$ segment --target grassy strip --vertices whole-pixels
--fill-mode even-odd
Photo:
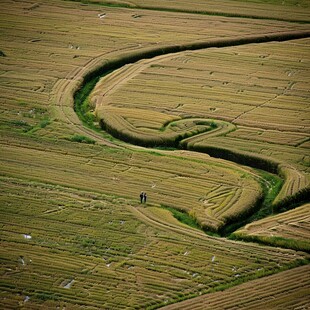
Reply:
[[[234,233],[230,235],[228,239],[233,240],[238,240],[248,242],[255,242],[260,244],[278,247],[296,250],[297,251],[303,251],[310,254],[310,243],[306,241],[286,238],[274,236],[275,237],[263,236],[249,235],[238,233]]]
[[[172,299],[167,302],[163,302],[146,308],[148,310],[152,310],[172,304],[193,298],[200,296],[203,294],[208,294],[226,290],[241,284],[254,280],[267,276],[272,275],[291,269],[309,264],[310,262],[308,259],[297,259],[297,260],[284,266],[282,266],[276,269],[268,270],[261,270],[256,272],[256,274],[243,277],[241,277],[231,282],[226,283],[216,286],[205,291],[200,291],[199,293],[183,294],[179,295],[178,299]]]
[[[113,71],[107,71],[97,76],[92,74],[88,75],[83,84],[74,94],[74,110],[84,125],[89,128],[102,135],[109,140],[113,140],[113,137],[107,133],[103,132],[101,127],[95,123],[97,121],[96,117],[93,112],[93,108],[89,105],[89,96],[91,92],[100,79],[104,76],[112,72]],[[67,139],[74,142],[79,142],[91,144],[95,144],[95,140],[84,136],[76,137],[78,136],[74,136]]]
[[[256,207],[254,205],[252,214],[243,214],[243,216],[231,223],[226,225],[221,230],[219,235],[227,237],[232,233],[241,227],[247,224],[264,218],[270,215],[274,214],[273,202],[277,196],[281,189],[283,184],[283,180],[275,174],[272,174],[262,170],[256,170],[262,177],[259,181],[263,191],[262,199],[258,201]]]
[[[161,205],[160,207],[171,212],[174,217],[179,221],[184,224],[196,229],[202,230],[202,229],[198,223],[195,218],[191,217],[187,212],[178,210],[172,207]]]
[[[289,22],[309,24],[310,22],[309,20],[301,20],[288,18],[272,17],[258,15],[244,14],[224,12],[209,11],[203,10],[203,11],[188,9],[182,9],[162,7],[152,7],[143,5],[141,6],[133,4],[120,3],[106,2],[100,2],[88,0],[67,0],[65,1],[80,2],[86,4],[96,5],[104,7],[121,8],[125,8],[139,10],[146,10],[163,12],[180,13],[195,14],[211,16],[215,16],[235,18],[244,18],[265,20],[269,20]]]
[[[255,242],[266,245],[273,246],[307,252],[310,253],[310,243],[305,241],[280,237],[258,236],[249,235],[237,232],[233,233],[236,229],[249,223],[266,217],[270,215],[274,215],[288,211],[293,209],[306,203],[310,201],[310,187],[301,190],[294,195],[288,197],[276,204],[272,203],[281,184],[277,183],[270,189],[265,189],[265,198],[260,211],[255,214],[247,220],[241,223],[230,230],[231,234],[227,237],[232,240],[238,240],[250,242]],[[228,230],[229,226],[224,229]]]
[[[11,125],[16,128],[21,129],[23,133],[27,134],[31,134],[35,132],[40,129],[42,129],[49,125],[51,122],[52,121],[48,118],[43,118],[38,124],[34,125],[30,125],[27,121],[23,120],[14,120],[7,122]]]
[[[88,137],[80,135],[74,135],[70,137],[65,138],[68,140],[72,142],[84,143],[89,144],[95,144],[96,142],[96,141]]]
[[[74,98],[74,109],[78,116],[87,127],[94,129],[94,125],[95,117],[91,112],[91,107],[89,104],[88,98],[91,92],[99,80],[101,76],[97,76],[90,79],[75,93]]]

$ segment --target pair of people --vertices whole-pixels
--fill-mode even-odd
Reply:
[[[140,195],[140,203],[144,203],[142,202],[146,203],[147,198],[147,194],[145,192],[141,192]]]

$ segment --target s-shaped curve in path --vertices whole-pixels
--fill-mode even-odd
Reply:
[[[162,61],[170,57],[174,57],[177,53],[189,50],[206,49],[204,48],[234,46],[253,43],[262,43],[274,41],[283,41],[308,37],[310,36],[310,31],[304,31],[298,32],[284,32],[265,35],[246,36],[241,38],[237,37],[226,39],[209,40],[209,41],[190,44],[145,49],[134,52],[129,55],[125,53],[123,56],[116,59],[111,59],[108,64],[103,65],[97,73],[103,73],[109,69],[117,71],[114,71],[103,79],[102,83],[108,82],[104,92],[99,95],[95,92],[94,96],[97,106],[102,105],[106,98],[118,89],[122,85],[141,72],[146,67],[151,64],[153,60]],[[302,178],[303,183],[307,183],[305,180],[305,176],[301,175],[297,170],[286,163],[276,163],[277,167],[273,170],[287,170],[291,174],[296,176],[292,179],[298,179]],[[206,135],[209,137],[222,134],[220,131],[212,131]],[[113,128],[114,124],[110,122],[109,127],[117,132],[117,128]],[[199,139],[199,136],[193,136],[191,141]],[[284,192],[279,196],[284,197]],[[288,188],[287,184],[284,188]]]
[[[55,86],[51,100],[52,104],[56,105],[60,108],[58,112],[65,121],[69,123],[72,128],[77,132],[85,134],[95,139],[98,143],[114,147],[116,144],[106,140],[99,134],[88,128],[84,127],[81,121],[73,112],[74,100],[74,94],[79,89],[94,76],[99,76],[109,71],[114,71],[115,69],[122,68],[127,64],[136,63],[141,60],[141,66],[126,67],[118,72],[122,78],[114,78],[113,73],[111,80],[112,82],[105,95],[113,92],[122,84],[140,72],[144,67],[149,65],[155,57],[163,60],[172,56],[179,52],[190,50],[196,50],[214,47],[220,48],[221,47],[234,46],[253,43],[258,43],[276,41],[282,41],[310,37],[310,31],[288,32],[274,33],[266,35],[255,35],[225,39],[207,40],[209,41],[180,45],[174,45],[170,46],[141,49],[131,51],[116,57],[115,53],[107,54],[102,54],[88,62],[85,67],[76,69],[68,75],[66,79],[60,80]],[[211,135],[217,134],[221,134],[221,129],[219,132],[211,131]],[[123,70],[125,70],[126,76],[122,77]]]
[[[286,32],[257,35],[220,39],[216,39],[179,45],[174,45],[141,49],[139,45],[134,46],[131,48],[123,48],[127,52],[122,54],[121,49],[113,52],[100,54],[96,57],[90,60],[82,67],[76,68],[63,79],[57,81],[52,90],[49,100],[51,106],[59,108],[54,110],[57,116],[69,123],[72,128],[77,132],[89,135],[99,143],[105,144],[111,146],[115,146],[115,144],[103,139],[101,135],[94,133],[94,131],[87,129],[73,112],[74,100],[74,95],[94,74],[99,75],[109,70],[114,70],[123,67],[125,64],[134,63],[140,60],[153,58],[162,55],[163,59],[171,56],[168,54],[174,54],[183,51],[204,49],[214,47],[221,47],[234,46],[253,43],[259,43],[275,41],[283,41],[302,38],[306,38],[310,36],[310,31],[297,31],[292,32]],[[108,92],[110,92],[117,86],[113,85]],[[139,72],[135,69],[131,74],[133,75]]]
[[[54,94],[50,101],[55,102],[55,101],[59,104],[60,112],[73,129],[74,127],[77,132],[93,137],[98,143],[113,147],[117,146],[115,144],[108,141],[98,134],[90,129],[84,127],[81,121],[77,118],[75,114],[72,114],[73,108],[73,97],[75,90],[79,88],[83,84],[82,80],[87,74],[93,70],[98,70],[98,66],[101,66],[107,55],[103,54],[89,61],[85,67],[74,71],[65,79],[60,81],[55,85]],[[132,208],[132,212],[145,221],[153,225],[159,226],[168,230],[178,231],[183,233],[198,236],[204,238],[203,233],[197,232],[197,233],[190,230],[182,229],[161,223],[138,209]],[[140,72],[143,68],[132,68],[128,71],[129,75],[122,80],[121,83],[125,83],[131,78]],[[116,91],[120,84],[112,83],[106,94],[106,95],[110,94],[114,91]],[[310,32],[305,32],[297,35],[294,33],[293,38],[306,37],[310,36]],[[159,56],[163,59],[171,57],[171,48],[167,48],[168,55]],[[219,44],[219,46],[226,46],[227,42],[221,42],[217,41],[213,44]],[[287,35],[288,40],[292,39],[292,32]],[[277,36],[271,36],[270,41],[276,40]],[[152,60],[146,61],[144,63],[146,67]],[[263,42],[268,42],[264,36],[261,38]],[[104,70],[110,66],[103,64]],[[191,48],[194,46],[189,46],[189,50],[194,49],[200,49],[198,48]],[[207,47],[215,47],[212,44]],[[247,41],[244,44],[252,43]],[[150,58],[148,53],[146,58]],[[257,36],[255,40],[260,39]],[[177,51],[180,47],[176,47]],[[155,52],[152,50],[151,54]],[[206,48],[205,46],[200,48]],[[156,51],[160,54],[160,51]]]

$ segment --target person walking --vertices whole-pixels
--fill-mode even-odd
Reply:
[[[144,198],[144,194],[142,191],[140,194],[140,203],[142,203]]]
[[[143,198],[145,204],[147,200],[147,195],[144,191]]]

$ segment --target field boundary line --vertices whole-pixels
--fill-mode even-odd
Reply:
[[[270,17],[261,15],[245,14],[234,13],[214,11],[182,9],[180,8],[156,7],[144,5],[139,5],[128,2],[126,3],[117,2],[113,3],[106,2],[108,3],[94,1],[90,0],[66,0],[68,1],[77,2],[94,5],[102,7],[113,8],[122,8],[136,10],[142,10],[162,12],[173,13],[192,14],[209,16],[213,16],[235,18],[243,18],[259,20],[269,20],[287,22],[298,23],[302,23],[306,24],[310,23],[310,20],[282,18],[278,17]]]

